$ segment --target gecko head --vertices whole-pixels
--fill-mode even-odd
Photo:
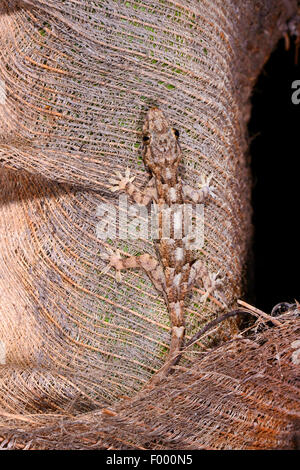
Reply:
[[[143,136],[144,158],[145,163],[156,176],[160,178],[163,176],[166,167],[170,167],[176,170],[181,158],[181,153],[178,141],[179,133],[169,125],[169,123],[164,114],[160,109],[155,107],[150,109],[147,113],[143,128]]]

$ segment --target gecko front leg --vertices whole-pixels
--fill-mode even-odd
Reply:
[[[115,178],[109,179],[109,183],[113,185],[108,188],[113,192],[123,191],[131,197],[137,204],[141,205],[146,206],[153,200],[157,199],[157,194],[155,186],[155,178],[151,178],[146,187],[144,191],[140,190],[138,187],[133,184],[135,177],[130,176],[130,170],[128,167],[125,172],[125,177],[120,172],[116,172]]]
[[[199,185],[199,189],[194,188],[189,185],[185,184],[182,185],[183,195],[185,202],[201,203],[210,196],[211,197],[216,197],[215,192],[214,194],[215,188],[210,185],[211,179],[212,179],[212,175],[206,178],[204,175],[201,175],[201,182]]]

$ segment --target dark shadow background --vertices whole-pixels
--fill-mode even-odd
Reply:
[[[291,86],[293,81],[300,80],[300,65],[295,65],[295,46],[291,43],[291,49],[287,52],[284,47],[284,43],[282,39],[266,65],[255,87],[252,98],[253,107],[251,120],[249,124],[251,164],[253,175],[253,221],[255,229],[253,251],[253,270],[254,280],[250,281],[248,298],[254,299],[255,306],[269,313],[273,306],[280,302],[292,302],[296,299],[300,301],[300,288],[298,276],[298,267],[300,267],[300,231],[299,227],[300,177],[299,167],[300,147],[300,105],[294,105],[290,99],[294,90]],[[300,53],[298,63],[300,64]]]

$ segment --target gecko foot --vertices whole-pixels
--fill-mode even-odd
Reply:
[[[126,188],[127,184],[133,182],[136,176],[130,177],[130,169],[126,167],[125,176],[121,176],[123,175],[119,172],[115,172],[115,178],[109,179],[109,183],[113,185],[108,188],[113,192],[123,190]]]
[[[218,273],[208,273],[208,278],[207,278],[205,283],[204,283],[206,290],[205,294],[201,295],[200,301],[204,303],[206,302],[208,297],[216,290],[218,286],[222,284],[223,280],[223,278],[219,278],[220,271],[216,272]]]
[[[215,191],[215,187],[214,186],[210,186],[210,183],[212,179],[213,175],[206,177],[202,174],[200,178],[201,179],[201,183],[199,185],[199,189],[201,189],[205,195],[207,198],[207,196],[216,197]]]
[[[107,249],[109,253],[102,253],[100,257],[104,260],[109,262],[105,268],[100,272],[100,275],[105,274],[113,267],[116,271],[116,278],[117,282],[121,282],[121,271],[122,259],[120,255],[120,251],[118,249],[114,252],[112,249],[108,248]]]

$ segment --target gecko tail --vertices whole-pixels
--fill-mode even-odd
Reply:
[[[166,377],[174,371],[173,367],[178,363],[181,357],[184,340],[185,328],[184,326],[176,327],[178,326],[172,326],[172,334],[169,354],[165,363],[151,378],[146,387],[146,388],[150,387],[151,388],[159,383]]]

